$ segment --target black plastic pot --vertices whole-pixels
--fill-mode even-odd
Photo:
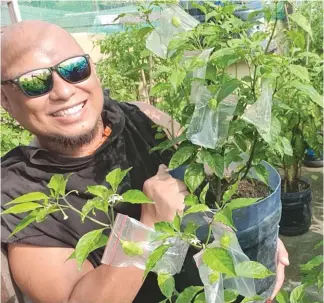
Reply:
[[[307,149],[307,152],[304,161],[304,165],[310,167],[323,167],[323,154],[320,155],[320,157],[316,157],[314,150],[310,149]]]
[[[269,185],[273,192],[267,197],[250,206],[233,211],[233,220],[237,229],[237,236],[241,247],[244,252],[250,259],[261,263],[274,272],[276,272],[276,253],[278,234],[278,227],[281,215],[281,204],[280,200],[281,182],[280,176],[274,168],[264,161],[263,164],[269,172]],[[192,257],[198,251],[191,247],[185,260],[182,272],[176,276],[176,284],[179,291],[191,285],[201,285],[201,283],[197,268]],[[199,213],[186,216],[183,220],[184,227],[188,222],[193,221],[200,226],[196,232],[197,236],[200,240],[205,242],[208,234],[208,225],[205,219],[203,218],[204,214]],[[255,281],[256,290],[258,294],[263,294],[270,297],[275,281],[275,275],[265,279]],[[181,167],[177,172],[171,174],[179,179],[183,180],[183,176],[185,168]],[[252,171],[252,177],[257,178]]]
[[[311,225],[312,212],[311,211],[311,205],[312,197],[311,186],[309,182],[306,178],[301,178],[308,186],[307,188],[300,192],[287,193],[283,192],[281,193],[282,211],[282,215],[280,223],[280,227],[279,234],[287,236],[295,236],[300,235],[306,233]]]

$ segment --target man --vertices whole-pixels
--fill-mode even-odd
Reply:
[[[117,103],[110,99],[107,92],[103,93],[92,62],[68,33],[54,25],[38,21],[26,21],[11,26],[2,34],[2,88],[2,106],[24,127],[36,136],[35,146],[19,147],[8,153],[2,160],[2,205],[23,194],[33,191],[47,191],[46,186],[53,174],[65,174],[73,172],[67,185],[67,191],[78,189],[79,195],[72,193],[68,201],[79,210],[91,196],[85,192],[88,185],[105,184],[105,176],[116,167],[123,169],[132,168],[121,187],[121,193],[130,188],[143,190],[156,204],[142,206],[121,204],[115,211],[131,216],[150,226],[159,221],[172,219],[177,210],[183,210],[183,203],[187,190],[184,184],[169,175],[166,168],[168,157],[148,152],[156,143],[152,121],[168,128],[169,119],[166,115],[151,107],[138,103],[138,107],[124,103]],[[15,281],[23,292],[34,302],[47,303],[51,302],[100,303],[158,302],[163,299],[157,287],[156,276],[151,273],[142,285],[143,271],[134,267],[118,268],[100,264],[103,248],[92,253],[79,272],[75,260],[66,261],[80,237],[91,230],[101,228],[95,223],[86,219],[83,225],[77,213],[67,210],[68,220],[64,220],[60,213],[53,213],[44,222],[32,224],[7,240],[8,236],[23,217],[19,215],[2,215],[2,241],[7,243],[10,267]],[[288,253],[280,245],[276,293],[282,284]],[[79,73],[68,74],[66,66],[77,65]],[[97,212],[97,221],[107,222],[106,216]]]

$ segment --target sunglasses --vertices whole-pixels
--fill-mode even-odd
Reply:
[[[86,55],[72,57],[65,60],[52,67],[37,69],[33,70],[21,75],[14,79],[10,80],[1,81],[1,84],[16,84],[22,91],[26,95],[33,98],[38,97],[44,95],[48,93],[52,90],[53,86],[53,71],[56,71],[61,78],[66,81],[70,83],[75,84],[83,81],[89,78],[91,73],[90,63],[89,61],[90,57],[86,53]]]

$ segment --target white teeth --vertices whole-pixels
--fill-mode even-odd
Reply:
[[[74,115],[79,112],[83,108],[84,104],[84,102],[73,107],[63,110],[59,111],[54,113],[53,116],[58,117],[62,117]]]

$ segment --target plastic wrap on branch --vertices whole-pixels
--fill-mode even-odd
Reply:
[[[101,263],[117,267],[127,267],[134,266],[144,270],[146,266],[146,262],[151,252],[161,245],[163,245],[161,241],[153,241],[159,234],[152,229],[146,226],[137,220],[121,214],[118,214],[117,216],[101,261]],[[173,275],[180,272],[189,246],[189,244],[177,238],[171,238],[166,241],[163,244],[170,244],[171,246],[164,255],[157,263],[153,270],[155,273],[167,273]]]
[[[224,288],[234,290],[244,297],[252,297],[256,295],[254,280],[251,278],[240,277],[228,278],[220,272],[218,277],[213,279],[210,278],[213,271],[207,265],[202,262],[202,256],[206,250],[203,250],[194,256],[199,272],[200,277],[205,287],[205,291],[206,303],[224,303]],[[234,266],[239,263],[245,261],[249,261],[249,258],[245,255],[240,246],[235,233],[231,228],[219,223],[212,223],[212,232],[214,237],[214,241],[207,248],[215,248],[217,247],[226,249],[230,254],[232,258]]]
[[[146,47],[159,57],[166,58],[168,57],[168,46],[174,35],[187,31],[191,30],[200,23],[193,17],[187,13],[181,8],[177,5],[163,5],[160,20],[160,25],[153,30],[151,34],[147,38],[146,43]]]
[[[210,101],[213,97],[207,88],[202,84],[197,83],[193,86],[197,92],[192,94],[192,99],[196,104],[195,108],[187,133],[187,137],[192,143],[208,148],[214,148],[222,146],[225,142],[228,134],[229,124],[232,118],[238,102],[238,97],[234,95],[231,95],[221,101],[217,106],[216,110],[210,107]]]
[[[243,119],[252,124],[256,127],[259,133],[263,138],[266,142],[270,143],[272,142],[268,142],[270,137],[271,123],[272,98],[273,90],[270,84],[270,80],[263,80],[261,86],[261,95],[254,104],[248,105],[242,117]]]
[[[204,65],[200,67],[197,67],[192,73],[192,78],[206,79],[205,78],[208,60],[212,51],[214,50],[214,48],[210,48],[202,51],[197,50],[193,51],[188,51],[190,52],[185,53],[185,57],[184,60],[186,60],[190,58],[197,58],[203,61],[204,63]]]
[[[211,282],[209,278],[213,271],[205,264],[204,264],[202,260],[202,256],[204,252],[204,250],[197,253],[194,257],[195,261],[198,268],[200,277],[204,286],[205,297],[206,303],[224,303],[224,295],[223,276],[220,274],[218,279],[214,282]]]
[[[204,61],[204,65],[201,67],[196,68],[192,73],[192,78],[201,79],[205,79],[206,72],[208,60],[210,56],[210,55],[214,48],[210,48],[196,54],[196,57]],[[197,103],[199,100],[200,96],[206,92],[206,87],[199,81],[193,81],[192,84],[191,88],[190,101],[192,103]]]

